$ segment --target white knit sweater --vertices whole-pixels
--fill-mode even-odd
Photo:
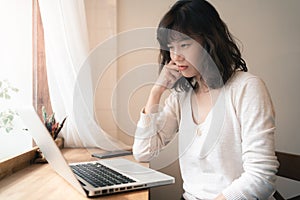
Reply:
[[[269,94],[263,81],[248,72],[237,72],[220,91],[218,99],[204,122],[198,125],[193,121],[191,107],[191,98],[192,90],[188,92],[172,92],[166,101],[164,108],[161,112],[152,114],[141,114],[137,127],[133,149],[134,157],[140,161],[148,161],[154,156],[158,154],[160,149],[169,143],[175,135],[179,133],[179,158],[182,178],[184,182],[183,187],[186,192],[184,196],[189,199],[212,199],[221,193],[229,200],[242,199],[269,199],[274,192],[275,176],[279,163],[276,158],[274,145],[275,117],[273,106]]]

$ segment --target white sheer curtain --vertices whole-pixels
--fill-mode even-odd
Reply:
[[[86,68],[89,47],[85,12],[84,5],[84,0],[40,0],[39,2],[44,31],[47,67],[50,95],[53,109],[58,120],[60,120],[67,116],[65,127],[61,134],[65,138],[66,146],[75,147],[98,147],[107,150],[124,149],[129,147],[111,137],[106,133],[101,128],[96,122],[94,118],[93,97],[93,83],[91,69]],[[82,71],[82,65],[86,67]]]

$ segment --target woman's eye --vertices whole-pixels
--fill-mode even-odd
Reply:
[[[189,44],[181,44],[182,49],[183,48],[185,48],[191,45]]]

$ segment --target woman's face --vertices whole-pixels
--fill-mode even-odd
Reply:
[[[199,66],[200,66],[203,48],[202,47],[197,41],[190,38],[184,38],[179,40],[173,41],[168,44],[168,46],[170,53],[171,60],[178,66],[178,69],[184,77],[188,77],[187,78],[200,76],[199,70]]]

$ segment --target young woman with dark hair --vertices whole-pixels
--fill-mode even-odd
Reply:
[[[275,155],[274,139],[275,123],[275,116],[272,102],[264,82],[259,78],[247,72],[247,66],[233,37],[213,6],[205,0],[182,0],[175,3],[160,21],[157,31],[157,38],[160,44],[160,75],[156,83],[152,88],[147,102],[142,112],[137,126],[133,148],[134,157],[140,161],[149,161],[178,134],[179,138],[179,159],[184,191],[183,199],[270,199],[274,191],[275,175],[279,164]],[[162,95],[167,89],[171,89],[171,93],[166,100],[162,110],[158,108]]]

